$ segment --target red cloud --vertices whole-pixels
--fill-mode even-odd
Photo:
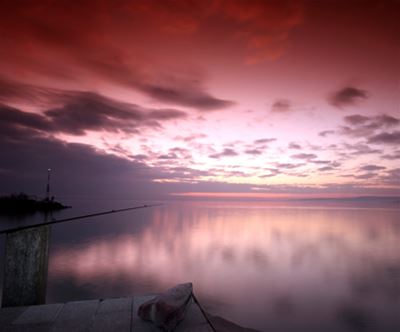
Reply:
[[[91,0],[80,2],[61,0],[56,1],[44,0],[35,2],[1,1],[0,6],[0,53],[2,60],[0,68],[4,72],[14,76],[17,69],[27,75],[33,72],[73,79],[77,68],[98,72],[112,79],[124,77],[125,81],[139,80],[145,72],[154,71],[154,66],[166,60],[169,47],[174,48],[175,55],[186,51],[186,47],[181,45],[184,35],[190,35],[188,40],[190,47],[198,48],[197,38],[210,41],[214,31],[222,29],[227,32],[222,36],[237,44],[236,48],[241,49],[244,45],[248,50],[246,61],[250,63],[279,58],[285,50],[291,30],[302,22],[303,15],[301,5],[286,1],[274,2],[258,0],[240,0],[236,1],[220,0],[197,1],[193,0],[155,1],[140,0],[132,1]],[[177,58],[169,60],[177,62]]]

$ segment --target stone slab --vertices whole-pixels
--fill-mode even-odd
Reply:
[[[69,331],[112,332],[116,331],[127,332],[160,332],[161,330],[151,323],[143,320],[137,315],[137,310],[141,304],[155,297],[155,295],[110,299],[69,302],[65,304],[57,304],[39,305],[27,307],[4,308],[0,309],[0,331],[15,332],[60,332]],[[196,303],[191,300],[191,302],[185,314],[185,319],[176,327],[176,332],[213,332],[210,328]]]
[[[50,304],[44,305],[30,306],[19,315],[12,323],[12,324],[5,328],[4,331],[11,332],[29,331],[30,332],[46,332],[50,331],[53,324],[62,308],[65,304]]]
[[[62,309],[54,323],[52,327],[51,332],[66,332],[71,331],[78,332],[85,331],[91,326],[99,304],[99,300],[89,300],[87,301],[83,301],[69,302],[64,305]]]
[[[2,332],[6,330],[27,308],[28,307],[10,307],[6,308],[2,308],[0,312],[0,332]]]
[[[97,311],[92,325],[89,330],[95,332],[106,332],[110,331],[129,332],[131,331],[131,324],[133,309],[133,298],[117,298],[115,299],[107,299],[100,302],[99,306]]]

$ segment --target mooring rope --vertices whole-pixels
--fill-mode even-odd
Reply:
[[[194,301],[198,306],[203,315],[207,322],[210,326],[213,331],[213,332],[217,332],[217,331],[208,317],[206,313],[199,302],[195,296],[193,292],[192,291],[191,295]]]

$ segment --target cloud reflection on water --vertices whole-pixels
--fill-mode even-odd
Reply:
[[[400,327],[400,321],[394,309],[400,305],[400,235],[398,225],[399,210],[343,209],[266,207],[261,205],[247,206],[203,204],[184,204],[167,206],[152,211],[147,226],[132,234],[120,233],[111,237],[103,236],[69,246],[55,245],[50,260],[49,276],[50,284],[59,285],[64,282],[75,285],[78,289],[92,289],[98,296],[135,294],[160,291],[179,282],[193,280],[196,293],[214,314],[218,314],[243,325],[264,330],[290,331],[299,329],[332,331],[363,330],[368,331],[369,322],[384,331]]]

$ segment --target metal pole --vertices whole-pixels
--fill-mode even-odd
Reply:
[[[50,196],[50,176],[51,170],[50,168],[46,171],[48,171],[47,174],[48,174],[47,179],[46,194],[46,199],[49,200]]]
[[[29,225],[20,227],[11,228],[3,230],[0,231],[0,235],[19,231],[38,227],[43,226],[56,224],[64,222],[72,221],[97,216],[115,213],[132,210],[138,209],[159,206],[163,204],[154,204],[152,205],[145,205],[127,208],[122,209],[112,210],[102,212],[83,215],[57,220],[51,220],[51,221],[38,224]]]

